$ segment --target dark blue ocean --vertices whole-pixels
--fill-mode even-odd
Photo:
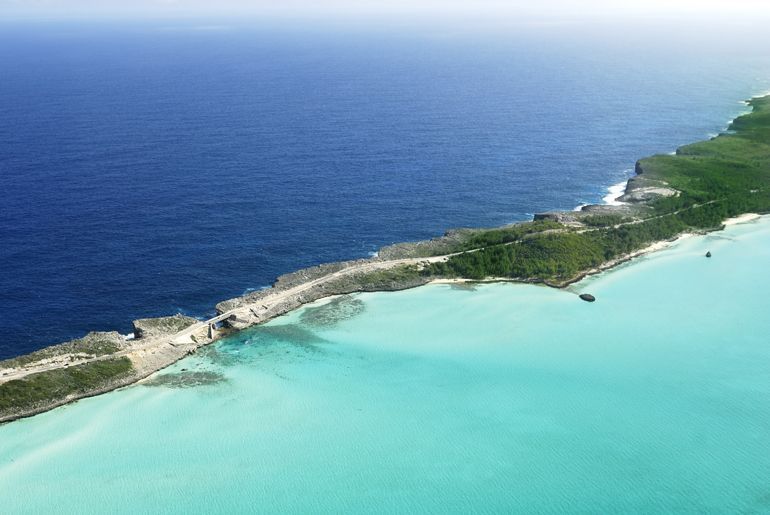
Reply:
[[[132,319],[178,312],[201,316],[212,312],[215,302],[270,284],[277,275],[322,262],[366,256],[384,244],[435,237],[449,227],[497,225],[528,218],[535,212],[601,201],[608,187],[628,177],[636,159],[715,134],[746,107],[738,102],[770,89],[770,42],[761,28],[704,26],[518,25],[492,29],[451,26],[328,26],[224,23],[213,26],[171,23],[133,24],[0,24],[0,359],[98,330],[130,331]]]

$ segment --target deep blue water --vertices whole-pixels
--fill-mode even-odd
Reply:
[[[0,25],[0,209],[0,359],[96,330],[129,330],[133,318],[174,313],[207,314],[216,302],[271,283],[277,275],[321,262],[365,256],[386,243],[434,237],[455,226],[490,226],[524,219],[538,211],[600,201],[607,187],[627,177],[636,159],[717,133],[743,108],[738,101],[770,89],[770,42],[759,28],[651,29],[638,27],[526,26],[497,30],[272,27],[235,25],[202,31],[191,26]]]

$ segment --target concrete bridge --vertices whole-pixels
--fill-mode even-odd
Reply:
[[[198,337],[203,337],[207,339],[211,339],[215,338],[219,328],[218,324],[227,320],[236,320],[236,314],[232,311],[230,311],[192,325],[174,336],[172,344],[177,345],[183,345],[199,343],[195,338]]]

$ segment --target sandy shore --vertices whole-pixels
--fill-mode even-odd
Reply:
[[[552,284],[544,283],[550,286],[562,288],[580,281],[586,277],[607,271],[621,264],[642,256],[668,248],[677,243],[689,238],[705,234],[706,233],[683,233],[674,239],[656,242],[648,246],[606,262],[600,266],[589,270],[570,280],[557,284]],[[501,277],[491,277],[480,280],[475,280],[459,278],[457,279],[437,279],[433,280],[428,284],[449,284],[472,283],[512,282],[521,283],[531,283],[531,281]],[[723,223],[724,227],[753,222],[761,218],[761,215],[754,213],[747,213],[739,216],[727,219]]]
[[[543,284],[550,287],[563,288],[580,281],[586,277],[606,271],[635,258],[667,248],[678,242],[691,237],[700,235],[696,233],[684,233],[675,239],[666,241],[660,241],[638,250],[624,255],[612,260],[606,262],[600,266],[586,271],[572,279],[559,283],[539,282],[528,280],[505,277],[490,277],[482,279],[450,278],[443,278],[431,280],[428,284],[452,284],[475,283],[488,283],[505,282],[527,284]]]
[[[751,222],[761,218],[761,215],[754,213],[748,213],[732,218],[727,219],[722,223],[726,226],[730,226],[745,223]]]

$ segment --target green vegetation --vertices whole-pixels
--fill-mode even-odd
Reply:
[[[76,354],[85,357],[95,357],[116,353],[125,339],[117,332],[92,332],[82,338],[73,340],[57,345],[52,346],[21,356],[6,360],[0,362],[0,368],[16,368],[47,359],[68,354]]]
[[[421,280],[421,274],[417,267],[412,265],[404,265],[388,269],[375,271],[355,276],[354,279],[356,283],[360,285],[365,289],[377,289],[386,287],[395,284],[409,284]]]
[[[435,263],[422,270],[423,276],[462,277],[472,279],[500,277],[561,283],[571,280],[588,270],[642,248],[654,242],[671,239],[684,232],[718,229],[724,219],[749,212],[770,213],[770,96],[751,100],[753,112],[738,118],[730,127],[730,132],[709,140],[680,148],[676,155],[653,156],[640,161],[640,181],[649,186],[664,186],[678,190],[679,195],[657,198],[639,209],[640,219],[634,220],[619,214],[587,215],[580,220],[586,228],[578,229],[543,221],[477,233],[464,243],[464,252],[443,263]]]
[[[630,217],[616,214],[604,214],[600,215],[593,215],[581,218],[582,223],[591,227],[607,227],[627,223],[633,221]]]
[[[552,230],[558,230],[564,227],[557,222],[544,220],[525,223],[495,229],[481,230],[473,233],[471,237],[456,247],[453,252],[458,252],[517,241],[529,235]]]
[[[8,381],[0,385],[0,416],[33,409],[44,404],[64,399],[69,395],[90,393],[107,386],[114,381],[128,376],[133,369],[131,361],[126,357],[93,362],[87,364],[33,374],[22,379]]]

